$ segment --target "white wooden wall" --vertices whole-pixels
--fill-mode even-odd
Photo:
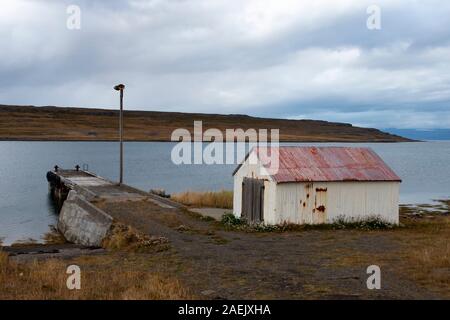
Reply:
[[[266,219],[266,223],[275,224],[286,222],[295,223],[306,223],[311,224],[332,222],[337,218],[341,216],[352,218],[363,219],[372,216],[378,216],[388,222],[397,224],[399,220],[398,210],[399,196],[399,182],[328,182],[324,183],[292,183],[278,184],[276,188],[276,210],[275,219]],[[321,212],[316,208],[322,205],[325,207],[325,211]],[[322,189],[326,188],[326,192],[321,191],[317,192],[317,188]]]

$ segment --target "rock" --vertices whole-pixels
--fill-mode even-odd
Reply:
[[[151,188],[150,193],[157,195],[161,197],[168,198],[170,198],[170,195],[165,193],[167,192],[163,189],[152,189]]]
[[[177,227],[176,230],[182,232],[190,230],[188,229],[190,228],[184,225],[181,225]]]
[[[215,292],[214,290],[205,290],[200,293],[205,296],[210,296],[216,293]]]

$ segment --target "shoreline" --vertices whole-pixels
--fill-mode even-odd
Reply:
[[[280,140],[279,143],[393,143],[407,143],[439,141],[450,141],[448,140],[415,140],[403,141],[381,140],[369,140],[365,141],[359,140],[294,140]],[[45,139],[39,139],[29,138],[25,139],[7,138],[0,138],[0,142],[118,142],[118,140],[110,139]],[[145,140],[133,139],[131,140],[124,140],[124,142],[147,142],[170,143],[178,143],[184,141],[158,140]],[[203,140],[202,143],[210,143],[215,141],[207,141]],[[238,142],[235,141],[234,143],[243,143],[242,141]],[[248,144],[248,141],[244,142]],[[228,143],[227,141],[222,143]]]

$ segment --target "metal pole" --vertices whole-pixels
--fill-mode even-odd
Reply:
[[[119,184],[120,186],[123,182],[123,93],[125,86],[126,85],[121,84],[114,86],[115,91],[120,91],[120,103],[119,124],[119,130],[120,150],[120,169],[119,180]]]
[[[120,119],[119,123],[120,129],[119,127],[120,135],[120,175],[119,184],[120,186],[123,182],[123,87],[120,91]]]

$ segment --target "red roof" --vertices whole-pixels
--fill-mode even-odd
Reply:
[[[402,181],[375,152],[371,148],[335,147],[256,147],[250,152],[255,152],[263,164],[268,163],[267,159],[270,152],[279,151],[279,170],[270,176],[278,183],[313,181],[322,182],[334,181]],[[266,167],[270,167],[269,163]]]

